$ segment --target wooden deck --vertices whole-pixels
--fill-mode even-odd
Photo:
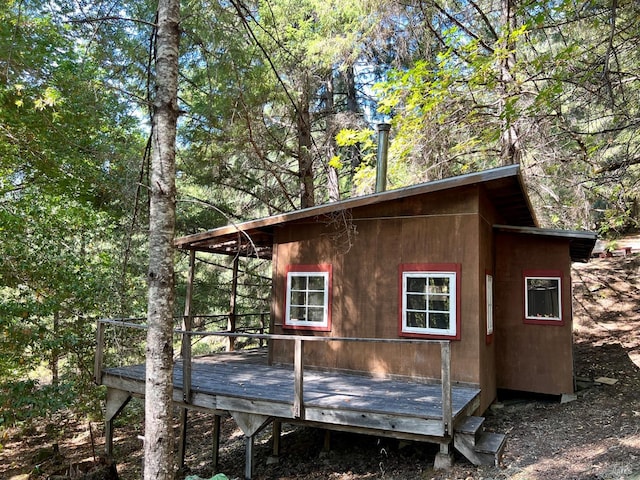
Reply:
[[[290,366],[268,366],[263,352],[251,351],[192,358],[191,401],[187,403],[183,397],[183,370],[181,362],[176,362],[174,369],[174,402],[185,407],[218,412],[239,412],[274,417],[283,421],[303,421],[324,425],[328,428],[357,430],[401,438],[438,441],[449,435],[442,427],[442,391],[440,385],[405,380],[374,378],[347,373],[304,370],[303,412],[297,417],[294,408],[294,369]],[[104,369],[101,384],[108,387],[137,395],[144,395],[144,364],[126,367]],[[461,386],[452,386],[452,410],[453,420],[470,415],[477,407],[479,389]]]
[[[182,357],[174,363],[173,382],[173,402],[181,408],[181,436],[179,457],[183,463],[186,445],[188,409],[214,413],[214,465],[217,461],[221,415],[230,414],[245,434],[246,451],[245,479],[251,479],[253,468],[253,444],[255,435],[267,425],[273,423],[273,445],[276,456],[280,441],[279,436],[281,423],[297,423],[324,428],[440,444],[440,452],[436,457],[436,468],[446,468],[453,460],[450,448],[458,427],[478,409],[480,404],[480,389],[451,383],[450,373],[450,342],[439,340],[353,338],[217,332],[195,332],[188,329],[175,331],[181,337]],[[308,342],[414,343],[433,344],[440,349],[441,379],[431,383],[417,379],[379,378],[340,371],[324,371],[305,366],[304,344]],[[145,396],[145,364],[116,367],[104,367],[105,328],[124,328],[144,330],[146,326],[118,320],[100,320],[98,324],[95,369],[95,383],[107,386],[105,424],[106,454],[112,456],[114,420],[133,396]],[[244,337],[265,341],[290,341],[294,343],[293,365],[267,365],[265,349],[260,349],[195,357],[190,354],[193,336]]]

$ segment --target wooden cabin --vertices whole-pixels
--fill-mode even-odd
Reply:
[[[573,392],[571,262],[588,260],[596,240],[595,233],[539,229],[517,165],[495,169],[354,198],[202,232],[176,239],[176,248],[190,251],[192,270],[196,251],[225,255],[266,257],[272,260],[272,290],[269,329],[267,363],[258,365],[257,357],[191,358],[189,327],[184,328],[182,360],[174,368],[174,402],[183,408],[182,457],[184,453],[188,408],[214,412],[219,436],[219,417],[230,413],[244,432],[247,443],[245,478],[251,478],[253,467],[252,445],[255,434],[271,421],[274,427],[274,453],[279,446],[279,424],[289,422],[440,444],[435,467],[446,467],[452,460],[452,445],[474,464],[498,463],[504,446],[504,434],[482,433],[482,414],[495,399],[498,388],[558,395]],[[144,395],[144,365],[110,367],[103,365],[102,347],[106,327],[124,327],[124,322],[100,321],[95,382],[107,386],[106,442],[108,455],[113,451],[113,421],[132,395]]]
[[[478,387],[481,391],[479,410],[480,414],[495,400],[497,388],[559,395],[573,392],[571,262],[588,260],[596,240],[595,233],[539,229],[518,168],[514,165],[350,199],[217,229],[177,239],[177,248],[272,257],[271,333],[337,337],[446,339],[451,341],[451,381]],[[332,349],[317,343],[305,352],[305,365],[382,376],[439,379],[440,372],[439,351],[421,351],[418,344],[333,344]],[[269,347],[269,363],[288,363],[292,357],[291,342],[271,341]]]

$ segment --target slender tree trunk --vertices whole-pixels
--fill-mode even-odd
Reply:
[[[355,73],[354,67],[350,64],[343,73],[343,78],[346,86],[347,104],[347,111],[351,113],[352,122],[355,124],[360,112],[358,103]],[[362,157],[360,149],[357,145],[355,145],[351,147],[350,146],[348,155],[350,162],[351,169],[350,172],[352,182],[356,171],[362,161]]]
[[[150,198],[148,324],[146,356],[144,480],[173,480],[175,467],[172,399],[174,272],[175,199],[175,151],[178,110],[177,101],[180,9],[179,0],[159,0],[157,21],[155,66],[156,72],[156,96],[153,102],[152,160],[150,182]]]
[[[326,82],[326,161],[330,162],[337,152],[337,143],[335,139],[336,131],[336,127],[334,119],[335,115],[334,88],[333,70],[329,70]],[[340,200],[339,178],[337,169],[329,165],[328,168],[328,195],[331,202]]]
[[[515,0],[501,0],[502,46],[508,51],[500,61],[500,80],[502,92],[500,107],[500,113],[502,122],[501,143],[501,160],[503,165],[520,163],[522,155],[522,149],[516,115],[513,110],[518,97],[518,89],[512,72],[516,62],[515,45],[510,35],[516,28],[516,9]]]
[[[309,92],[310,88],[308,76],[306,73],[301,88],[301,98],[298,107],[297,116],[298,150],[298,161],[301,195],[301,208],[307,208],[315,205],[313,163],[312,148],[310,107]]]

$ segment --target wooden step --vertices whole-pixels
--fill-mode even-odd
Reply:
[[[455,428],[455,432],[476,437],[477,434],[482,432],[482,428],[485,420],[485,417],[469,416],[463,419]]]
[[[496,456],[496,460],[495,465],[497,465],[506,445],[506,435],[501,433],[483,432],[480,436],[479,440],[476,442],[475,449],[478,453],[488,454]]]
[[[498,466],[503,452],[506,445],[506,435],[498,433],[485,432],[483,428],[484,421],[484,417],[467,417],[459,423],[454,434],[454,447],[472,463],[475,465],[493,465]]]

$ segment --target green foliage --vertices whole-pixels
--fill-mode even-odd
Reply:
[[[52,413],[64,409],[73,404],[75,393],[69,384],[49,385],[40,385],[37,380],[22,380],[0,383],[0,429],[27,423],[39,418],[49,417]]]

